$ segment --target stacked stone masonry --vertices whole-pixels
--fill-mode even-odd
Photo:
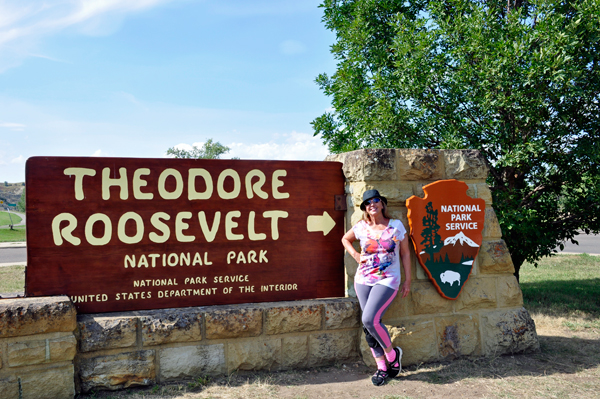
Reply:
[[[539,350],[539,345],[533,321],[523,306],[522,293],[514,275],[514,267],[492,205],[492,194],[485,181],[489,171],[485,160],[478,151],[466,150],[369,149],[329,156],[326,160],[342,162],[346,183],[347,205],[346,230],[362,219],[362,212],[359,208],[364,190],[376,189],[387,198],[390,216],[401,220],[408,229],[406,200],[413,195],[424,197],[423,186],[442,179],[456,179],[466,182],[469,188],[467,194],[474,198],[484,199],[486,204],[483,241],[471,275],[457,300],[448,300],[441,297],[418,262],[411,247],[411,265],[412,285],[411,293],[404,299],[396,298],[382,319],[391,332],[393,343],[404,348],[403,365],[466,356],[495,355]],[[345,256],[347,296],[354,297],[353,281],[357,266],[353,257]],[[365,341],[361,338],[361,352],[365,363],[375,365]]]
[[[0,398],[50,399],[73,398],[75,393],[73,360],[77,351],[77,342],[74,332],[76,328],[76,310],[68,297],[57,297],[4,299],[0,301]]]
[[[335,299],[172,309],[78,316],[79,351],[75,361],[78,389],[84,392],[101,389],[114,390],[136,386],[151,386],[158,383],[188,379],[206,375],[217,375],[249,370],[278,370],[329,365],[341,361],[351,361],[359,358],[359,309],[357,301],[352,298]]]
[[[76,392],[113,390],[247,370],[281,370],[321,366],[363,358],[366,363],[374,364],[362,335],[359,307],[352,286],[357,265],[352,257],[345,255],[347,298],[157,310],[77,316],[73,305],[67,297],[36,298],[0,300],[0,398],[72,398]],[[468,356],[486,356],[535,351],[539,348],[534,322],[523,307],[522,293],[514,276],[514,268],[492,205],[492,194],[485,182],[488,172],[485,161],[477,151],[460,151],[372,149],[331,156],[326,160],[342,162],[346,181],[347,206],[346,230],[362,217],[359,207],[364,189],[376,188],[387,197],[391,216],[399,219],[408,227],[406,201],[412,195],[423,196],[423,186],[437,180],[454,178],[467,182],[470,196],[484,199],[486,203],[484,240],[470,277],[457,300],[447,300],[439,295],[411,252],[412,290],[405,299],[396,298],[383,318],[395,344],[404,348],[403,365]]]

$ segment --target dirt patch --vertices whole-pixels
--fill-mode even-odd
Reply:
[[[407,367],[397,378],[380,387],[374,387],[369,380],[373,371],[361,363],[341,364],[334,367],[306,370],[266,373],[236,374],[210,381],[201,378],[196,380],[144,389],[115,392],[99,392],[79,398],[137,397],[142,398],[228,398],[280,398],[289,399],[312,398],[367,398],[386,399],[429,398],[438,399],[463,398],[600,398],[600,330],[597,323],[590,323],[582,319],[572,319],[533,315],[537,325],[542,352],[534,354],[456,360],[452,362],[425,364]]]

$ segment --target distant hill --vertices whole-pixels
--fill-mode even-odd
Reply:
[[[23,193],[25,187],[24,183],[8,183],[0,182],[0,198],[6,202],[14,204],[18,203]]]

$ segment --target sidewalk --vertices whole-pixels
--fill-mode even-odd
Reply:
[[[1,243],[0,244],[0,248],[26,248],[26,242],[3,242]]]

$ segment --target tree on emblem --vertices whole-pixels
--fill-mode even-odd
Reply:
[[[439,252],[443,246],[441,236],[437,233],[440,228],[437,222],[438,220],[438,209],[434,210],[431,201],[426,206],[427,215],[423,217],[423,230],[420,235],[425,239],[420,244],[425,246],[424,250],[430,257],[430,261],[433,261],[433,254]]]

